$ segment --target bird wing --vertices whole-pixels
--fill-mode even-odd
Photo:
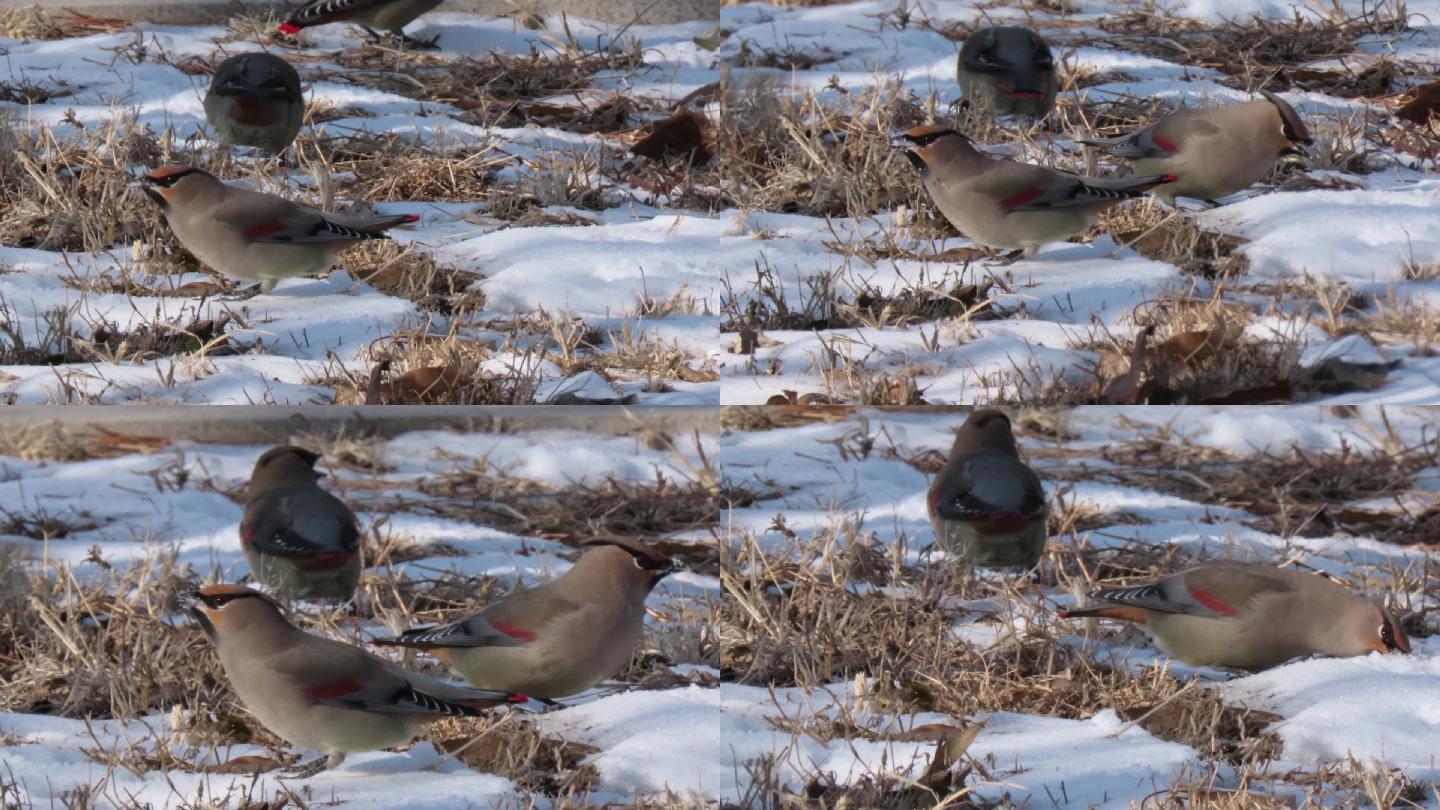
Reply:
[[[303,642],[291,646],[267,662],[276,673],[289,678],[299,685],[308,699],[317,704],[389,714],[433,716],[474,716],[480,714],[478,706],[466,704],[493,704],[507,702],[514,697],[512,693],[447,686],[445,697],[436,696],[428,687],[430,680],[412,674],[357,647],[333,640],[304,635]]]
[[[1017,163],[1013,161],[993,161],[992,167],[973,180],[971,190],[992,197],[1008,213],[1028,211],[1041,211],[1089,206],[1097,202],[1124,199],[1134,195],[1121,190],[1107,187],[1102,183],[1093,183],[1089,179],[1030,164]]]
[[[981,458],[960,460],[941,473],[930,495],[934,512],[942,518],[950,520],[973,521],[1004,517],[1034,518],[1044,513],[1045,501],[1043,487],[1035,473],[1018,460]],[[1022,489],[1021,501],[1013,506],[998,505],[976,493],[976,483],[981,477],[992,478],[1011,475],[1019,477]]]
[[[582,604],[555,595],[542,586],[514,594],[490,605],[480,611],[453,623],[406,631],[390,642],[408,646],[433,647],[455,647],[524,646],[535,641],[541,629],[562,616],[575,614],[585,609]]]
[[[1222,132],[1220,127],[1191,110],[1182,110],[1171,115],[1151,126],[1131,134],[1109,139],[1081,142],[1089,145],[1100,146],[1105,154],[1128,159],[1161,159],[1170,157],[1182,150],[1188,142],[1198,138],[1212,137]]]
[[[216,208],[212,216],[227,227],[239,230],[242,236],[250,242],[285,244],[304,243],[325,243],[389,238],[382,233],[354,226],[354,218],[337,215],[333,216],[271,195],[236,188],[231,199]],[[396,223],[405,221],[408,217],[400,216]]]
[[[1247,603],[1264,594],[1276,594],[1291,591],[1291,586],[1281,579],[1264,576],[1249,567],[1212,563],[1181,572],[1153,583],[1129,587],[1096,591],[1090,597],[1122,605],[1160,612],[1218,619],[1236,617]]]
[[[359,547],[359,530],[353,514],[343,503],[329,493],[317,490],[297,492],[271,491],[248,503],[241,525],[242,542],[264,553],[281,557],[299,558],[332,555],[353,555]]]
[[[288,26],[306,27],[348,20],[358,11],[386,4],[394,0],[314,0],[297,8],[285,21]]]

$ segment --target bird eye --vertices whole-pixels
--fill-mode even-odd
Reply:
[[[1390,622],[1387,621],[1380,626],[1380,635],[1382,642],[1389,651],[1394,651],[1398,649],[1394,629]]]
[[[209,607],[213,609],[218,609],[222,607],[232,599],[231,595],[225,594],[202,595],[202,601]]]

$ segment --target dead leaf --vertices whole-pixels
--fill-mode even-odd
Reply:
[[[205,773],[224,774],[257,774],[269,772],[285,765],[285,763],[270,757],[254,755],[246,755],[232,758],[222,763],[204,766],[200,769]]]
[[[677,156],[685,158],[690,166],[697,167],[706,164],[713,155],[713,150],[707,141],[708,118],[681,105],[671,117],[651,124],[646,135],[630,147],[633,154],[662,162]]]
[[[1440,117],[1440,80],[1420,86],[1417,90],[1414,97],[1394,113],[1395,117],[1421,125],[1428,123],[1432,118]]]
[[[1399,360],[1388,363],[1365,364],[1350,362],[1338,357],[1331,357],[1303,371],[1302,381],[1306,388],[1326,394],[1376,390],[1387,382],[1388,372],[1399,366]]]
[[[675,373],[678,378],[686,382],[696,383],[717,381],[719,377],[718,371],[704,370],[693,369],[683,363],[679,363],[675,369]]]
[[[449,364],[442,366],[422,367],[403,374],[394,380],[380,385],[380,404],[435,404],[459,401],[461,392],[472,383],[471,377],[455,366]]]
[[[1218,353],[1231,350],[1237,345],[1243,333],[1243,327],[1236,325],[1227,325],[1207,329],[1180,333],[1168,339],[1155,348],[1154,353],[1156,360],[1163,363],[1176,363],[1188,365],[1199,365]]]
[[[972,247],[959,246],[948,249],[930,257],[930,261],[943,262],[957,262],[966,263],[985,258],[990,255],[989,251]]]
[[[1132,405],[1137,404],[1141,387],[1141,378],[1146,363],[1148,338],[1154,334],[1155,329],[1154,325],[1147,325],[1136,337],[1131,352],[1129,369],[1123,374],[1110,381],[1101,392],[1100,404],[1119,404]]]
[[[155,295],[162,297],[185,297],[189,298],[210,297],[226,294],[228,290],[224,285],[211,281],[191,281],[169,290],[156,290]]]

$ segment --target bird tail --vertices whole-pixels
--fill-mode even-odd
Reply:
[[[1147,623],[1144,609],[1133,607],[1108,605],[1110,606],[1096,606],[1059,611],[1058,616],[1063,619],[1086,618],[1107,618],[1143,624]]]
[[[1165,174],[1140,177],[1127,178],[1129,181],[1121,190],[1139,195],[1149,191],[1157,186],[1175,182],[1180,178],[1174,174]]]

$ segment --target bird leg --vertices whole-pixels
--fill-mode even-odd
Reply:
[[[263,284],[256,284],[242,290],[235,294],[224,299],[230,301],[241,301],[248,300],[263,292]]]
[[[1006,266],[1014,263],[1028,254],[1025,248],[1013,250],[1000,255],[998,259],[991,264],[996,266]]]
[[[337,767],[345,759],[345,753],[337,752],[326,756],[318,757],[310,761],[286,770],[280,775],[286,778],[309,778],[325,770]]]
[[[438,34],[428,39],[423,39],[413,38],[401,32],[396,35],[402,44],[417,50],[438,50],[438,40],[441,35]]]

